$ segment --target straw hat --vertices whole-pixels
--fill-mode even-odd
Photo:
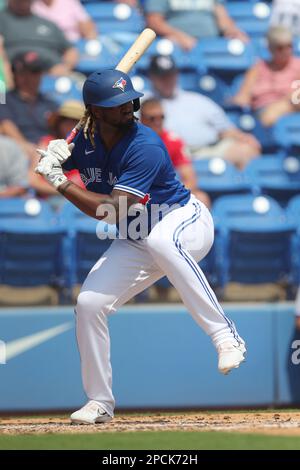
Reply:
[[[55,128],[61,118],[73,119],[79,121],[83,115],[85,111],[85,107],[80,101],[74,100],[66,100],[60,107],[57,111],[51,114],[48,120],[49,125],[51,128]]]

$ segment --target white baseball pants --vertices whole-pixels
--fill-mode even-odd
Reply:
[[[110,359],[110,341],[106,315],[113,313],[126,302],[165,275],[178,291],[187,309],[200,327],[209,335],[216,347],[224,341],[233,341],[239,343],[241,340],[232,321],[227,318],[223,311],[197,262],[206,256],[213,243],[214,233],[213,220],[207,208],[192,195],[189,202],[184,206],[174,210],[165,216],[152,230],[147,238],[137,241],[125,239],[116,239],[91,270],[84,283],[78,298],[76,309],[76,320],[77,336],[81,359],[83,385],[88,398],[100,402],[106,411],[113,417],[115,403],[112,391],[112,373]]]

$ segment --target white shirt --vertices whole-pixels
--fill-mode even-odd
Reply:
[[[219,139],[219,134],[234,126],[228,118],[222,108],[209,98],[198,93],[177,89],[173,98],[165,99],[154,92],[146,95],[145,99],[150,98],[150,95],[160,100],[164,109],[165,119],[164,128],[175,133],[183,139],[192,150],[200,147],[204,147],[216,143]]]
[[[0,138],[0,159],[1,163],[0,182],[0,192],[14,186],[28,188],[28,160],[26,156],[16,142],[9,138],[1,135]]]
[[[300,0],[274,0],[273,5],[271,19],[271,25],[274,26],[279,26],[277,25],[285,26],[296,36],[300,36]]]

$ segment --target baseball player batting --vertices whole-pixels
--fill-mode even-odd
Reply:
[[[245,346],[233,323],[225,314],[198,264],[208,253],[213,243],[214,233],[213,220],[206,206],[195,198],[177,179],[166,149],[159,136],[149,128],[137,122],[133,113],[139,109],[141,93],[135,90],[128,75],[118,70],[107,70],[91,74],[84,83],[83,97],[86,108],[86,124],[69,146],[65,140],[52,141],[42,156],[36,171],[43,175],[63,196],[89,216],[113,223],[112,213],[117,216],[120,235],[90,271],[81,289],[76,306],[76,329],[81,360],[84,389],[89,400],[87,404],[71,415],[71,422],[77,424],[90,424],[107,422],[113,418],[115,402],[112,390],[112,372],[110,360],[110,342],[107,317],[136,295],[166,275],[178,291],[186,307],[196,322],[210,337],[218,353],[218,368],[221,373],[226,374],[244,360]],[[86,191],[67,179],[63,171],[78,168],[86,185]],[[142,229],[135,232],[129,229],[137,218]],[[158,216],[155,207],[163,207]]]

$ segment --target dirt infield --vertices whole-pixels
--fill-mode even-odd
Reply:
[[[68,418],[53,417],[29,418],[0,418],[0,435],[49,434],[65,433],[70,434],[112,432],[147,431],[221,431],[266,434],[275,435],[287,435],[300,436],[300,412],[281,412],[255,412],[247,413],[243,412],[225,413],[212,412],[186,413],[149,413],[149,415],[129,414],[117,415],[110,423],[85,426],[71,425]]]

